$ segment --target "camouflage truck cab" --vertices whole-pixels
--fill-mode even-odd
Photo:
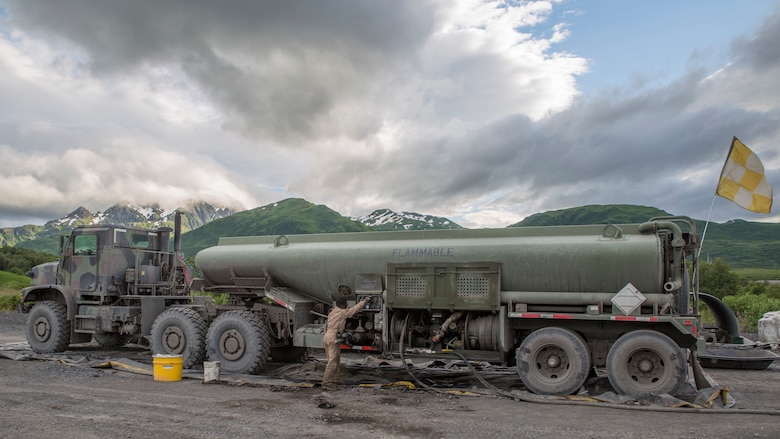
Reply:
[[[33,269],[31,286],[22,291],[22,312],[29,312],[27,337],[32,350],[41,353],[64,351],[70,343],[88,342],[93,338],[103,346],[122,345],[131,340],[139,341],[150,334],[154,319],[169,306],[191,303],[184,278],[182,266],[177,255],[180,221],[177,217],[174,251],[170,250],[171,227],[152,230],[106,225],[83,226],[74,229],[70,236],[62,236],[59,262],[43,264]]]

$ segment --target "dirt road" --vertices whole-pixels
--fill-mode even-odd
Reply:
[[[0,406],[3,421],[0,425],[0,437],[17,438],[44,437],[72,438],[139,437],[184,438],[425,438],[538,438],[542,437],[569,438],[775,438],[780,436],[780,416],[718,413],[715,408],[702,415],[686,409],[659,411],[616,410],[593,404],[586,406],[563,406],[523,402],[495,396],[464,396],[401,388],[369,388],[352,386],[335,392],[324,392],[316,387],[208,384],[194,378],[175,382],[157,382],[150,376],[113,369],[77,366],[51,361],[16,361],[0,358]],[[727,385],[741,410],[771,409],[780,412],[780,366],[777,361],[766,371],[706,370],[720,384]],[[0,313],[0,344],[24,341],[23,317],[12,313]],[[78,355],[96,355],[96,348],[75,349]],[[152,360],[148,352],[128,348],[127,352]]]

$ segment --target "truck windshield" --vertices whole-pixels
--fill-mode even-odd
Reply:
[[[73,252],[74,255],[95,255],[97,252],[97,235],[78,235],[74,237]]]
[[[120,247],[127,247],[145,249],[154,249],[157,237],[157,233],[155,232],[136,231],[123,229],[115,229],[114,234],[114,245]]]

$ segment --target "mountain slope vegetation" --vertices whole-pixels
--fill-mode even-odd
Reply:
[[[664,211],[653,207],[619,204],[609,205],[589,205],[578,207],[538,213],[529,216],[517,223],[508,227],[542,226],[567,225],[608,224],[627,224],[644,222],[651,218],[672,215]]]
[[[228,217],[213,221],[195,230],[185,233],[182,237],[182,252],[187,256],[193,256],[200,250],[217,244],[220,237],[235,236],[246,236],[292,234],[305,234],[335,232],[358,232],[372,230],[363,224],[343,216],[324,205],[316,205],[302,199],[292,198],[264,206],[234,214]]]
[[[723,259],[733,268],[780,268],[780,224],[752,222],[741,220],[733,220],[725,223],[709,223],[703,237],[701,259],[708,260]],[[672,216],[665,211],[651,207],[618,204],[620,205],[591,205],[534,214],[509,227],[594,224],[617,224],[640,223],[656,217]],[[697,234],[702,235],[705,231],[705,221],[695,220]]]

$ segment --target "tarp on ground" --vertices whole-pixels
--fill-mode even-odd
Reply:
[[[417,389],[421,387],[436,391],[464,395],[495,395],[494,391],[485,387],[474,377],[474,371],[462,360],[436,360],[410,363],[407,359],[407,366],[399,359],[387,359],[374,356],[363,356],[345,353],[342,358],[342,380],[347,385],[366,387]],[[72,346],[65,353],[37,354],[30,349],[26,342],[0,345],[0,357],[18,361],[54,361],[74,366],[113,369],[133,373],[154,376],[154,370],[151,352],[146,348],[131,345],[117,348],[106,348],[92,343]],[[709,408],[725,408],[734,406],[734,400],[725,386],[716,385],[710,388],[696,391],[691,382],[677,395],[644,395],[637,397],[628,397],[614,393],[605,375],[589,378],[578,395],[534,397],[538,400],[554,401],[559,400],[599,402],[618,404],[670,407]],[[217,383],[237,385],[314,387],[321,381],[326,362],[313,356],[307,362],[288,364],[271,364],[266,373],[261,375],[229,374],[222,372]],[[481,378],[491,385],[502,390],[502,395],[524,399],[529,395],[519,378],[514,368],[495,365],[485,362],[470,362]],[[182,372],[182,378],[203,380],[203,369],[189,369]],[[415,378],[410,380],[410,370]]]

